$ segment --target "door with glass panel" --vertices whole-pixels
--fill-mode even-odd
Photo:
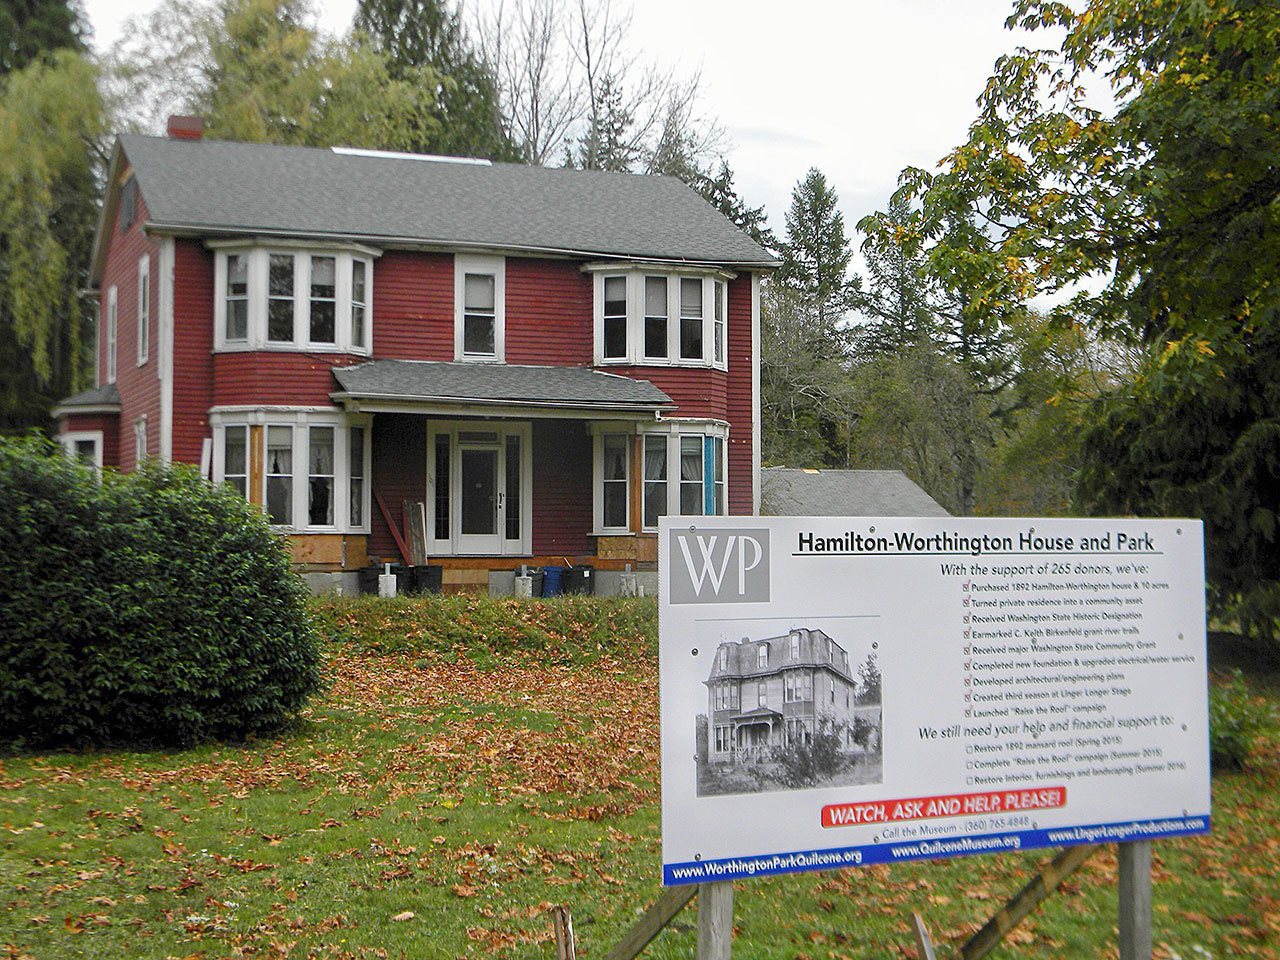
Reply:
[[[527,424],[440,423],[429,426],[429,525],[432,552],[444,555],[520,555],[529,553],[530,482],[529,429]]]

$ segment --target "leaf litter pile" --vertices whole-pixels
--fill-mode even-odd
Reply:
[[[274,740],[204,747],[176,754],[117,752],[0,757],[0,958],[131,957],[206,960],[227,957],[361,958],[554,957],[549,909],[561,902],[573,908],[580,957],[602,957],[660,891],[656,612],[651,601],[524,602],[428,598],[396,601],[323,601],[314,608],[327,644],[328,689],[296,727]],[[946,957],[1049,857],[1045,851],[759,880],[739,885],[735,910],[736,955],[803,960],[914,956],[909,913],[920,911]],[[1280,740],[1273,730],[1248,770],[1215,780],[1214,835],[1156,845],[1155,955],[1162,958],[1280,957]],[[1114,956],[1114,849],[1096,856],[1010,937],[996,957]],[[692,957],[694,915],[690,909],[649,947],[646,958]]]

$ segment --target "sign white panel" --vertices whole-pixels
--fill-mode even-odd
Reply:
[[[660,647],[664,884],[679,885],[778,873],[1029,848],[1179,836],[1209,831],[1210,807],[1202,524],[1192,520],[1134,520],[688,517],[662,519],[660,526]]]

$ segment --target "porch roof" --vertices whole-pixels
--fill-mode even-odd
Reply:
[[[97,413],[116,414],[120,413],[120,396],[115,383],[109,383],[77,394],[59,401],[53,410],[53,417],[60,418],[71,415]]]
[[[783,715],[777,711],[764,707],[758,707],[751,710],[739,714],[731,718],[734,724],[750,723],[754,721],[783,719]]]
[[[452,407],[478,406],[488,410],[505,407],[592,412],[627,412],[653,415],[675,406],[671,398],[650,382],[580,367],[535,366],[492,363],[377,360],[356,365],[335,367],[333,373],[342,389],[333,398],[363,409],[374,409],[380,404]]]

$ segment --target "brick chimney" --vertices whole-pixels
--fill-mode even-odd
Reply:
[[[204,118],[195,116],[172,115],[168,118],[167,127],[167,134],[169,138],[174,139],[198,141],[202,139],[204,128]]]

